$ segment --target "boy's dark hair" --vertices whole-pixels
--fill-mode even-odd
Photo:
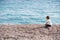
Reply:
[[[48,16],[45,17],[48,19],[50,19],[50,17]]]

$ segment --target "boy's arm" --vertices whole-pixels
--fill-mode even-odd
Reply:
[[[50,21],[46,21],[46,24],[50,23],[48,22]]]

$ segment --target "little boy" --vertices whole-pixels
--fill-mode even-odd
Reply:
[[[45,28],[49,28],[48,29],[50,28],[52,24],[49,16],[46,16],[46,21]]]

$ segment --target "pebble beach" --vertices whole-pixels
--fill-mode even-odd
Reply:
[[[7,25],[3,24],[0,24],[0,40],[60,40],[60,25],[59,24],[57,25],[58,24],[52,25],[51,30],[48,30],[46,27],[45,29],[43,24],[20,24],[22,25],[18,24],[13,25],[15,24],[12,25],[8,24]]]

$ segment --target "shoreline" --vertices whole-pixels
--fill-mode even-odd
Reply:
[[[0,24],[1,25],[46,25],[44,24]],[[51,24],[54,25],[60,25],[60,24]]]

